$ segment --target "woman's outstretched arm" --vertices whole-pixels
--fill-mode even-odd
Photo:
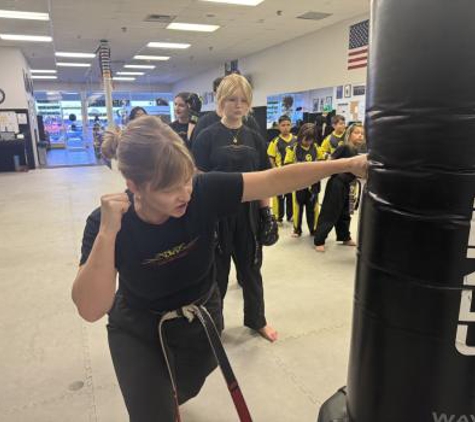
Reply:
[[[366,177],[368,164],[366,155],[359,156],[345,159],[332,160],[323,162],[301,163],[259,172],[243,173],[244,186],[242,202],[246,202],[253,201],[284,194],[305,188],[321,180],[334,174],[343,173],[352,173],[359,177]]]

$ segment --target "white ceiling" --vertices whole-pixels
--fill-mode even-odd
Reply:
[[[55,68],[54,51],[94,52],[102,38],[110,41],[113,71],[121,71],[123,64],[147,64],[142,61],[133,61],[132,57],[137,54],[171,55],[169,62],[154,62],[157,68],[136,79],[137,83],[158,84],[171,84],[195,74],[223,64],[227,61],[240,58],[369,11],[369,0],[266,0],[257,7],[250,7],[223,5],[195,0],[0,0],[0,9],[41,12],[50,12],[51,22],[0,19],[0,33],[43,35],[52,35],[55,42],[47,44],[4,41],[0,40],[0,46],[21,47],[32,69]],[[176,15],[176,22],[217,24],[222,27],[213,33],[199,33],[166,30],[167,24],[144,22],[145,17],[151,14]],[[91,70],[66,68],[58,68],[58,80],[62,82],[78,83],[83,82],[97,82],[99,78],[98,59],[93,59]],[[184,51],[151,49],[145,46],[150,41],[186,42],[193,45]],[[329,13],[333,15],[320,21],[296,19],[308,11]],[[57,61],[83,61],[84,59],[60,59]]]

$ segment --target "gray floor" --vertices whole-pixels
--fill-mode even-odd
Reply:
[[[53,149],[47,152],[46,161],[46,167],[80,166],[83,165],[96,165],[98,161],[95,155],[93,148],[76,147],[76,148],[57,149]]]
[[[93,324],[84,323],[77,315],[70,299],[70,287],[76,272],[81,238],[86,216],[98,203],[101,194],[123,190],[123,184],[119,176],[103,167],[84,167],[40,170],[22,174],[0,174],[0,307],[1,311],[0,326],[0,420],[8,422],[124,422],[128,420],[112,367],[106,340],[105,319]],[[320,404],[345,383],[351,320],[355,249],[337,245],[332,234],[325,255],[313,251],[310,236],[292,240],[288,223],[282,231],[280,244],[265,250],[264,274],[268,320],[279,330],[280,340],[274,344],[269,344],[242,327],[242,293],[233,281],[225,305],[225,317],[227,325],[223,340],[255,420],[259,422],[315,422]],[[209,379],[202,393],[183,408],[183,422],[225,422],[238,421],[220,374],[217,370]]]

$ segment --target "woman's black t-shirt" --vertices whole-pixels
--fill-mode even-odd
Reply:
[[[240,173],[211,173],[195,176],[192,196],[185,215],[180,218],[171,218],[161,225],[149,224],[140,219],[132,206],[123,217],[121,229],[117,236],[115,246],[115,265],[119,275],[119,290],[124,296],[130,307],[160,311],[173,310],[197,300],[210,290],[215,280],[214,273],[215,224],[220,219],[238,212],[243,193],[243,179]],[[100,207],[88,217],[83,238],[80,266],[87,261],[100,226]]]
[[[168,125],[180,136],[187,146],[189,145],[188,134],[188,128],[189,124],[187,123],[181,123],[177,120],[176,120]]]

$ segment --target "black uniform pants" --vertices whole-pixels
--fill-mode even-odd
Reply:
[[[255,330],[262,328],[266,325],[263,286],[261,271],[262,263],[262,246],[256,242],[256,237],[250,222],[250,215],[249,204],[243,204],[238,214],[220,221],[219,226],[218,246],[215,259],[218,285],[223,300],[226,294],[228,286],[231,261],[231,255],[235,264],[238,277],[243,290],[244,308],[244,325]]]
[[[287,219],[286,220],[291,221],[293,214],[293,212],[292,193],[288,193],[288,194],[280,196],[277,197],[278,203],[278,215],[277,217],[279,221],[283,221],[285,215]]]
[[[108,336],[110,350],[116,374],[131,422],[176,422],[176,415],[172,387],[159,339],[158,328],[159,316],[145,310],[137,310],[129,308],[123,296],[118,292],[113,307],[109,313]],[[206,377],[218,366],[201,323],[196,318],[190,323],[184,318],[164,322],[164,330],[172,365],[177,383],[179,404],[183,403],[197,395],[202,387]],[[205,305],[220,332],[222,328],[222,308],[218,289],[215,287],[212,296]]]
[[[334,226],[337,234],[337,241],[347,241],[351,240],[350,228],[351,218],[349,211],[349,185],[340,180],[338,177],[331,177],[327,183],[324,200],[321,209],[315,234],[314,241],[315,246],[320,246],[324,245],[327,237]]]
[[[316,218],[318,218],[317,212],[318,208],[318,196],[310,191],[310,189],[306,189],[295,192],[293,195],[294,201],[294,213],[293,217],[294,225],[294,232],[302,235],[302,223],[304,210],[305,210],[307,223],[310,234],[313,235],[315,231]]]

